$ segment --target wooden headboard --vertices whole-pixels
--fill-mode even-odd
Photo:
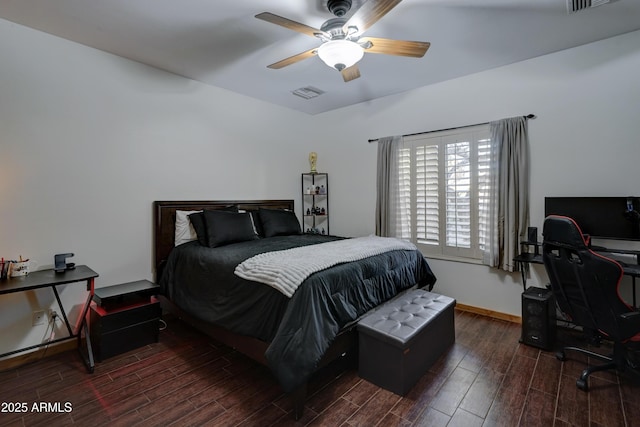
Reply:
[[[160,275],[162,268],[174,246],[176,210],[183,210],[187,211],[208,209],[209,210],[222,209],[231,205],[237,206],[239,210],[244,210],[249,211],[261,208],[294,210],[294,200],[262,200],[240,201],[154,201],[154,261],[156,281],[160,279]]]

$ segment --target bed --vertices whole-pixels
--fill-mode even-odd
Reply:
[[[258,200],[250,201],[154,201],[155,256],[156,278],[164,298],[178,314],[194,326],[227,345],[269,367],[285,392],[293,396],[296,419],[302,414],[307,381],[315,371],[357,347],[355,328],[358,319],[378,305],[415,286],[424,287],[431,290],[436,280],[423,256],[416,250],[394,250],[346,263],[341,263],[309,275],[289,297],[270,286],[240,277],[236,273],[239,264],[258,255],[302,247],[314,254],[320,243],[339,242],[343,237],[307,234],[283,229],[279,218],[287,212],[295,218],[293,200]],[[185,212],[201,211],[206,213],[208,219],[217,221],[244,216],[222,213],[229,210],[250,216],[253,232],[261,235],[211,246],[198,239],[175,245],[177,215],[183,219]],[[223,234],[235,226],[231,223],[220,229]]]

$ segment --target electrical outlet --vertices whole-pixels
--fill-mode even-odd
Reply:
[[[41,325],[45,324],[46,320],[45,310],[39,310],[37,311],[33,311],[32,318],[32,325],[34,326]]]

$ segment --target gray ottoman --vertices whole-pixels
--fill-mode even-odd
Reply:
[[[382,305],[379,309],[360,320],[358,324],[359,338],[359,376],[377,385],[400,395],[405,395],[438,358],[455,342],[454,315],[455,299],[420,289],[415,289],[399,296]]]

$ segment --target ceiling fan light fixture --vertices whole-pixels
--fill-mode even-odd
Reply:
[[[361,60],[364,55],[364,49],[358,44],[352,41],[346,40],[333,40],[324,43],[319,47],[317,53],[321,60],[330,67],[339,71],[352,66]]]

